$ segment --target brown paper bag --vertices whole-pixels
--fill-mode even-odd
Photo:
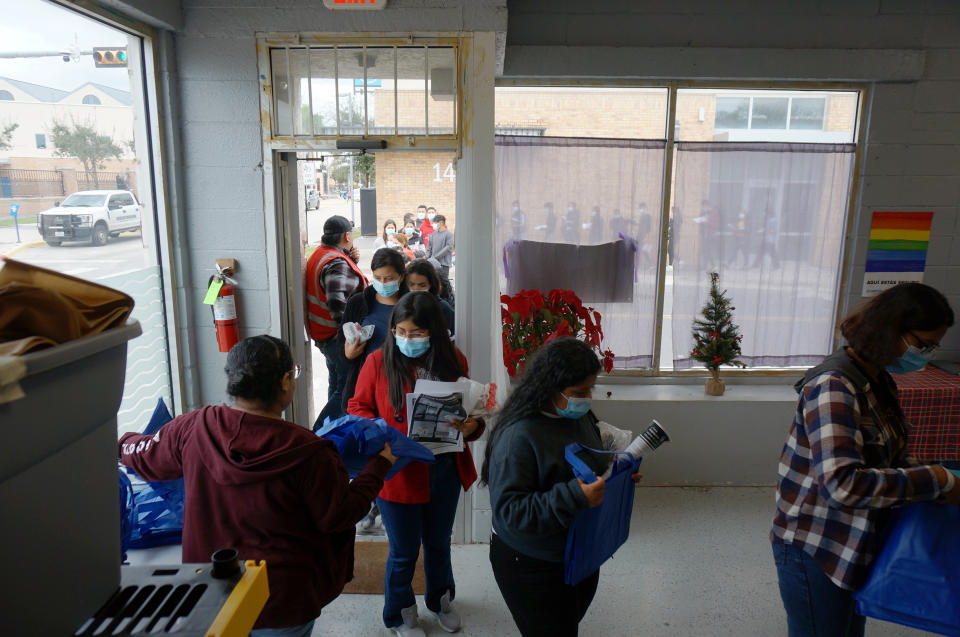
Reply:
[[[4,257],[0,261],[0,355],[17,355],[52,346],[85,336],[96,334],[125,323],[133,308],[134,302],[131,297],[120,291],[95,283]]]

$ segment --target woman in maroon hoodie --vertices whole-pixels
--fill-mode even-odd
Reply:
[[[477,475],[469,447],[465,446],[463,452],[439,453],[434,464],[410,463],[385,484],[377,501],[389,542],[389,557],[386,565],[384,623],[398,635],[418,637],[425,634],[418,625],[417,606],[412,587],[412,579],[421,544],[426,585],[425,604],[445,631],[454,632],[461,628],[460,617],[450,603],[455,598],[455,586],[450,558],[450,542],[459,494],[476,480]],[[369,418],[383,418],[387,424],[405,434],[408,430],[405,396],[420,378],[451,382],[468,374],[466,358],[451,343],[438,299],[428,292],[409,292],[394,305],[386,340],[382,347],[368,356],[359,374],[355,392],[348,404],[348,413]],[[462,433],[465,441],[475,440],[483,433],[483,420],[469,418],[450,423]]]
[[[174,419],[152,436],[126,434],[118,441],[122,462],[148,481],[185,479],[183,563],[209,562],[212,552],[229,546],[238,550],[241,559],[266,560],[270,596],[255,626],[266,635],[309,635],[322,608],[339,595],[353,571],[354,526],[367,512],[395,458],[387,445],[351,482],[334,444],[281,417],[294,395],[299,371],[285,342],[263,334],[245,339],[230,349],[225,370],[228,377],[227,393],[234,398],[233,406],[207,406]]]

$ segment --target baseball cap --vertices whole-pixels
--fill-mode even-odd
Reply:
[[[323,235],[331,235],[351,232],[353,228],[351,222],[343,216],[337,215],[333,215],[324,222],[323,231]]]

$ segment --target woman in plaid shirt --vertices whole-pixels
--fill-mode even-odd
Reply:
[[[865,618],[856,614],[852,592],[864,583],[879,548],[878,539],[889,509],[911,502],[936,500],[960,505],[960,482],[940,465],[922,465],[906,454],[907,423],[898,403],[896,385],[888,372],[901,373],[923,369],[955,317],[943,294],[921,283],[903,283],[878,294],[840,324],[848,345],[825,359],[796,384],[799,400],[792,426],[780,459],[775,514],[771,536],[781,595],[786,610],[790,637],[861,637],[864,633]]]

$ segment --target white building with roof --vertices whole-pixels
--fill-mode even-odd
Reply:
[[[56,157],[50,134],[54,122],[90,124],[101,134],[110,136],[123,151],[120,159],[103,162],[107,171],[125,171],[134,168],[133,152],[129,145],[133,139],[133,114],[129,92],[90,82],[81,85],[71,91],[63,90],[0,76],[0,128],[10,124],[18,124],[11,137],[11,148],[0,151],[0,162],[13,169],[38,169],[73,168],[83,170],[82,164],[77,159]]]

